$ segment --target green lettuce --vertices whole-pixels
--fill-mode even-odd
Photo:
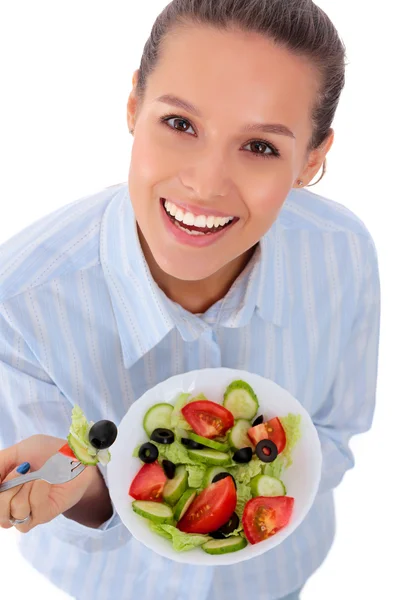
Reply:
[[[178,396],[174,406],[174,408],[171,414],[171,424],[172,428],[176,428],[188,430],[191,430],[191,427],[181,414],[181,410],[188,400],[191,395],[187,393],[183,393]]]
[[[89,455],[96,456],[97,450],[90,444],[89,439],[89,431],[94,422],[88,422],[81,408],[76,404],[75,404],[72,410],[72,420],[69,432],[73,438],[74,438],[85,448]]]
[[[249,484],[237,482],[237,502],[235,511],[241,520],[245,505],[252,497],[252,496]]]
[[[264,464],[257,456],[253,456],[251,460],[247,463],[237,465],[237,463],[233,463],[238,466],[235,466],[229,470],[237,482],[241,483],[250,484],[251,479],[260,474],[262,470]]]
[[[286,446],[282,453],[271,463],[266,463],[263,470],[264,474],[280,479],[284,470],[285,470],[291,466],[293,462],[292,457],[293,449],[301,438],[302,435],[301,430],[301,415],[289,413],[287,416],[279,418],[282,425],[285,431],[286,437]]]
[[[198,534],[190,534],[183,532],[171,525],[159,524],[149,521],[149,525],[152,531],[172,541],[173,549],[179,552],[191,550],[213,539],[209,536]]]
[[[207,467],[199,464],[195,465],[186,464],[185,466],[188,473],[188,485],[190,488],[201,489],[203,488],[203,482],[205,474]]]

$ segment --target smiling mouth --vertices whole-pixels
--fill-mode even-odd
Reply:
[[[172,203],[161,197],[160,201],[165,213],[172,223],[178,228],[190,235],[200,236],[205,235],[213,235],[231,227],[240,219],[237,217],[222,217],[202,215],[196,216],[189,212],[184,211]]]

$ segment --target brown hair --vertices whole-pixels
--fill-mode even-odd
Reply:
[[[346,50],[335,27],[325,12],[310,0],[172,0],[157,17],[143,51],[136,90],[139,105],[144,98],[147,78],[156,67],[163,39],[174,27],[184,26],[195,24],[212,26],[222,31],[237,27],[243,30],[261,34],[296,55],[308,58],[315,67],[320,78],[320,86],[311,115],[313,132],[307,148],[307,153],[319,147],[328,136],[345,82]],[[326,158],[321,177],[314,185],[320,181],[326,172]]]

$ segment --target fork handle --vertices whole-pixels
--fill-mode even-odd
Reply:
[[[41,476],[39,470],[25,475],[22,475],[9,481],[0,484],[0,492],[2,492],[11,489],[16,486],[21,485],[34,480],[41,479]]]

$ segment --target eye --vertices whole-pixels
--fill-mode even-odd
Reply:
[[[279,157],[280,155],[279,151],[270,143],[265,141],[259,140],[248,142],[247,146],[251,146],[256,149],[254,152],[250,150],[250,152],[256,156],[256,157],[267,158]]]
[[[269,142],[262,140],[252,140],[245,145],[248,146],[252,146],[253,150],[247,151],[255,157],[260,158],[276,158],[280,157],[279,150],[276,148]],[[178,133],[187,133],[189,129],[193,127],[188,120],[176,115],[166,115],[160,118],[161,122]],[[172,127],[169,123],[169,120],[173,122]],[[255,147],[257,149],[253,151]]]
[[[183,127],[188,126],[193,128],[188,120],[185,119],[181,117],[173,115],[168,115],[164,117],[162,117],[161,121],[166,124],[169,128],[173,129],[179,133],[185,133],[189,130],[187,129],[182,129],[178,128],[183,125]],[[172,126],[168,124],[169,121],[173,121],[174,125],[172,125]],[[178,124],[178,127],[175,126],[175,123],[179,123]]]

